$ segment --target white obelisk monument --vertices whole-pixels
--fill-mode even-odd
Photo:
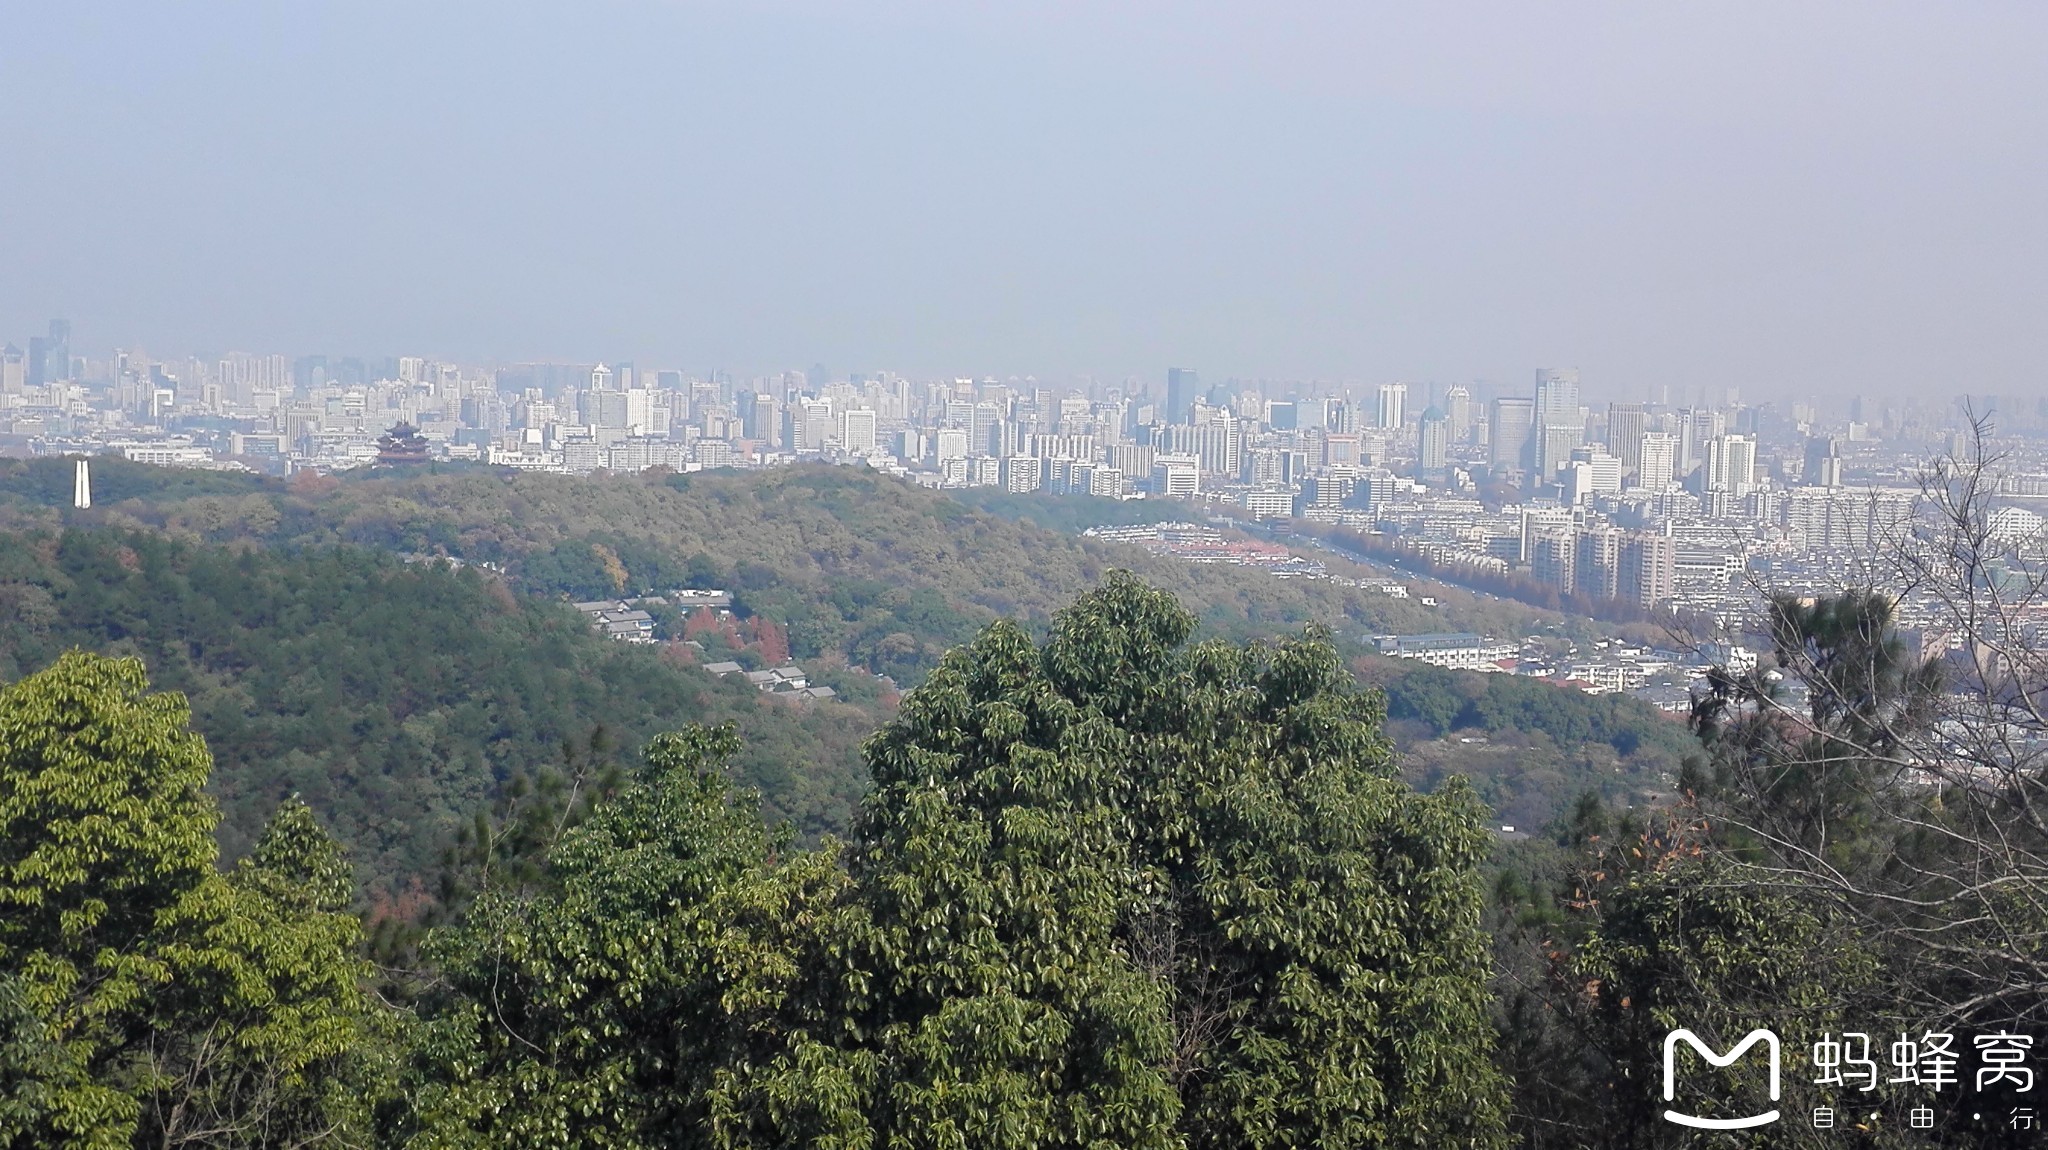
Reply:
[[[88,461],[81,459],[76,464],[74,487],[74,507],[78,509],[89,509],[91,505],[91,486]]]

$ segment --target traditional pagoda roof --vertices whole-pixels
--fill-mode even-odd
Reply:
[[[392,465],[425,462],[430,459],[430,445],[417,429],[407,422],[402,420],[391,428],[378,441],[378,464]]]

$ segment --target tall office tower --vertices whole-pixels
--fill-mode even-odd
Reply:
[[[1841,461],[1835,439],[1825,436],[1812,436],[1807,439],[1802,480],[1806,487],[1841,487]]]
[[[0,347],[0,395],[12,395],[21,393],[26,385],[26,360],[22,350],[10,344]]]
[[[1341,397],[1331,397],[1322,401],[1323,421],[1322,425],[1326,432],[1333,434],[1354,434],[1359,431],[1357,415],[1349,401]]]
[[[1616,597],[1634,602],[1645,608],[1653,608],[1672,599],[1675,591],[1675,542],[1671,537],[1647,532],[1632,532],[1623,539],[1619,548]]]
[[[1297,402],[1293,400],[1271,402],[1267,408],[1266,419],[1270,427],[1275,430],[1296,430],[1299,419],[1299,410]]]
[[[1404,382],[1379,385],[1377,399],[1377,426],[1382,429],[1399,430],[1405,422],[1405,410],[1408,387]]]
[[[594,366],[590,374],[589,386],[591,391],[598,392],[611,391],[614,380],[614,371],[609,367],[601,362]]]
[[[1496,472],[1504,470],[1526,470],[1530,465],[1530,450],[1534,427],[1535,403],[1530,398],[1498,398],[1493,401],[1489,434],[1489,464]]]
[[[1678,430],[1680,441],[1676,469],[1678,476],[1686,476],[1706,461],[1707,445],[1726,432],[1725,414],[1705,407],[1679,411]]]
[[[1442,474],[1446,469],[1449,442],[1451,438],[1450,421],[1442,411],[1433,406],[1425,411],[1420,420],[1419,437],[1418,470],[1426,475]]]
[[[1448,431],[1453,442],[1462,442],[1472,429],[1472,402],[1469,390],[1462,385],[1453,385],[1446,391],[1443,409],[1448,421]]]
[[[751,393],[751,401],[743,405],[743,430],[746,438],[757,441],[770,448],[783,446],[780,434],[781,426],[777,400],[766,392]]]
[[[995,442],[1002,422],[1002,410],[994,403],[975,403],[968,415],[970,438],[970,455],[997,455],[1001,446]]]
[[[1570,451],[1583,443],[1585,422],[1579,406],[1579,382],[1577,369],[1543,369],[1538,371],[1535,402],[1536,448],[1535,469],[1544,481],[1548,481],[1560,465],[1568,459]]]
[[[1199,380],[1196,370],[1183,368],[1169,368],[1167,375],[1167,391],[1164,421],[1170,424],[1185,424],[1191,421],[1193,407],[1198,394]]]
[[[1617,598],[1623,532],[1619,528],[1609,527],[1588,527],[1579,531],[1576,541],[1574,586],[1577,593],[1603,599]]]
[[[1754,485],[1754,441],[1743,435],[1728,434],[1717,437],[1708,444],[1706,464],[1701,489],[1707,492],[1726,492],[1737,496],[1746,495]]]
[[[1609,450],[1620,462],[1624,475],[1637,474],[1640,468],[1642,438],[1647,429],[1645,405],[1637,403],[1610,403],[1608,409],[1608,422],[1606,440]]]
[[[1537,372],[1536,395],[1537,415],[1545,423],[1561,425],[1577,424],[1583,426],[1580,414],[1579,375],[1577,369],[1542,369]]]
[[[47,335],[31,338],[25,371],[25,386],[36,387],[71,378],[69,345],[70,325],[67,320],[50,320]]]
[[[47,335],[50,346],[51,363],[56,373],[55,379],[72,379],[71,349],[69,344],[71,332],[70,321],[63,319],[53,319],[48,322]]]
[[[1644,491],[1661,492],[1671,487],[1677,473],[1678,436],[1665,432],[1646,432],[1641,436],[1638,457],[1637,486]]]

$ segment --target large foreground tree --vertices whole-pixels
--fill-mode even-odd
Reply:
[[[656,743],[636,783],[555,844],[540,884],[482,898],[469,924],[435,943],[450,978],[419,1066],[420,1144],[907,1148],[1500,1146],[1500,1082],[1490,1066],[1478,865],[1489,845],[1477,805],[1460,787],[1424,796],[1394,780],[1377,697],[1353,685],[1326,638],[1315,634],[1275,647],[1190,642],[1196,621],[1172,596],[1119,573],[1059,616],[1044,641],[1001,623],[951,655],[866,749],[875,786],[852,844],[792,854],[719,776],[730,738],[700,731]]]
[[[1002,622],[950,657],[867,748],[874,784],[849,861],[864,928],[853,947],[852,1037],[801,1034],[735,1098],[833,1100],[804,1110],[764,1105],[747,1140],[768,1143],[792,1115],[813,1130],[855,1127],[878,1144],[909,1146],[1469,1146],[1499,1141],[1498,1081],[1490,1066],[1477,866],[1489,847],[1478,806],[1461,786],[1422,796],[1394,779],[1379,696],[1357,689],[1325,636],[1313,633],[1277,647],[1191,641],[1196,621],[1172,596],[1118,573],[1057,617],[1043,643]]]
[[[358,923],[345,912],[353,882],[336,846],[296,801],[281,807],[252,857],[225,874],[215,868],[215,808],[203,789],[211,763],[178,695],[149,693],[140,663],[75,652],[0,692],[0,1027],[0,1146],[277,1146],[367,1138],[371,1095],[362,1088],[377,1021],[359,993]]]

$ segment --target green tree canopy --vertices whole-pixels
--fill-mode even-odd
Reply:
[[[11,1015],[16,1035],[0,1047],[0,1146],[257,1145],[313,1141],[363,1127],[371,1094],[356,1080],[375,1023],[359,992],[358,924],[346,913],[348,866],[302,804],[286,804],[272,821],[252,858],[228,875],[215,870],[214,807],[202,790],[211,762],[177,694],[149,694],[140,662],[73,653],[0,692],[0,985],[0,1013]]]
[[[1061,614],[1043,643],[1002,622],[950,656],[865,751],[875,784],[851,846],[793,855],[720,775],[731,737],[703,730],[655,742],[640,779],[554,843],[542,881],[481,895],[469,920],[429,946],[449,978],[417,1063],[421,1145],[992,1147],[1492,1146],[1500,1144],[1499,1082],[1490,1067],[1477,866],[1489,843],[1468,793],[1421,796],[1392,778],[1377,695],[1358,690],[1320,634],[1275,647],[1189,642],[1196,622],[1172,596],[1120,574]]]
[[[874,784],[850,863],[866,916],[853,1040],[798,1041],[757,1076],[759,1097],[847,1099],[878,1142],[908,1146],[1428,1146],[1492,1144],[1499,1134],[1495,1078],[1489,1066],[1476,865],[1488,847],[1476,806],[1460,788],[1424,797],[1392,779],[1378,696],[1356,690],[1326,638],[1314,632],[1277,648],[1189,642],[1196,620],[1172,597],[1119,572],[1059,615],[1043,643],[1001,622],[949,657],[867,749]],[[802,1136],[851,1124],[821,1104]]]

